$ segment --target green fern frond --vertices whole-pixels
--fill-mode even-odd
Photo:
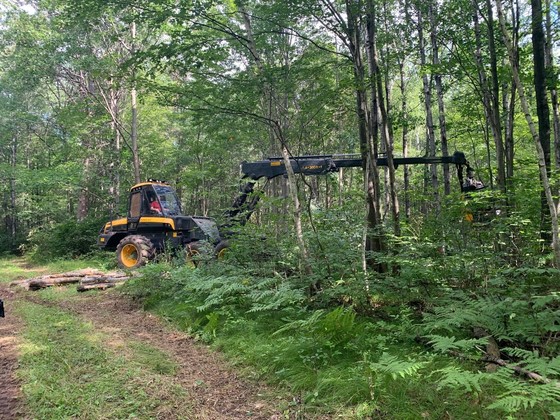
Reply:
[[[558,406],[560,399],[560,387],[553,383],[538,385],[534,385],[529,382],[523,382],[511,378],[505,381],[502,378],[501,383],[506,386],[507,391],[498,396],[497,400],[488,406],[489,409],[496,409],[512,413],[524,409],[528,409],[533,407],[538,404],[552,404]]]
[[[384,352],[379,359],[378,362],[369,362],[369,368],[373,374],[389,374],[393,379],[397,379],[399,377],[403,378],[414,375],[426,364],[425,362],[411,361],[406,361]]]
[[[450,350],[455,350],[460,351],[467,352],[473,349],[477,346],[486,345],[488,341],[486,338],[474,339],[463,339],[457,340],[454,336],[450,337],[437,335],[429,335],[426,337],[430,339],[429,344],[437,351],[441,353],[446,353]]]
[[[474,392],[481,393],[481,384],[489,379],[488,374],[477,372],[479,373],[474,373],[463,370],[454,366],[450,366],[443,369],[438,370],[434,373],[439,373],[443,375],[438,382],[438,389],[446,388],[459,389],[465,392]]]
[[[354,336],[355,332],[355,312],[348,308],[340,307],[328,312],[321,310],[317,310],[308,319],[292,321],[273,333],[273,336],[287,332],[296,330],[305,332],[314,337],[329,341],[335,345],[346,342]]]
[[[511,348],[503,348],[502,351],[507,354],[518,359],[517,363],[519,363],[523,365],[525,369],[535,372],[547,378],[551,378],[560,376],[560,356],[549,358],[539,356],[538,352],[526,350],[518,348]]]
[[[283,308],[301,304],[305,299],[305,295],[302,291],[289,288],[281,288],[277,291],[252,292],[248,296],[253,302],[252,306],[248,313],[262,312],[267,311],[275,311]]]
[[[312,328],[324,314],[326,312],[323,310],[318,310],[314,312],[309,318],[300,320],[296,320],[288,323],[273,333],[272,336],[276,336],[284,333],[296,330],[308,330]]]

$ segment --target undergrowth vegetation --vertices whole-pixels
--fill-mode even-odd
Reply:
[[[463,203],[450,207],[436,220],[408,226],[403,237],[394,238],[393,255],[383,257],[390,268],[387,274],[364,273],[360,268],[360,224],[344,211],[315,212],[308,239],[312,245],[312,274],[302,275],[297,269],[293,237],[283,234],[269,240],[254,230],[237,235],[224,261],[204,264],[195,269],[170,263],[148,265],[141,277],[126,284],[125,292],[143,301],[145,307],[158,313],[200,339],[213,344],[247,369],[247,373],[287,387],[293,395],[293,412],[303,415],[327,412],[353,418],[387,417],[396,418],[473,418],[502,417],[529,418],[560,418],[560,298],[558,291],[560,272],[547,266],[547,260],[536,253],[535,222],[521,215],[495,216],[469,224],[462,219]],[[319,291],[312,292],[311,283],[320,285]]]
[[[86,256],[91,257],[97,250],[96,242],[91,239],[96,237],[100,228],[107,220],[92,217],[79,222],[73,220],[69,220],[63,223],[48,225],[35,229],[29,233],[26,244],[21,246],[21,250],[25,252],[27,257],[36,262],[41,263],[48,262],[58,258],[74,258]]]

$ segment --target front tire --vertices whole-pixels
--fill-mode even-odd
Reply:
[[[148,262],[155,256],[155,248],[151,241],[145,237],[140,235],[131,235],[122,239],[118,244],[116,253],[118,266],[122,269],[135,269],[145,265]]]
[[[204,241],[195,241],[197,242],[192,242],[186,245],[185,255],[186,261],[186,265],[192,268],[200,267],[204,263],[209,261],[212,257],[212,250],[211,246],[208,242]]]
[[[226,251],[229,246],[229,242],[226,240],[221,240],[216,246],[214,250],[214,254],[217,260],[223,260],[226,253]]]

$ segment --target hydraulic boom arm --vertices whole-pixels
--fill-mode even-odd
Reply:
[[[363,161],[360,155],[351,154],[349,155],[316,155],[291,157],[290,160],[295,173],[301,173],[307,175],[320,175],[332,172],[337,172],[340,168],[351,167],[363,167]],[[286,169],[282,157],[272,157],[264,160],[253,162],[241,162],[241,171],[244,178],[248,178],[252,180],[257,180],[264,177],[271,179],[286,174]],[[396,168],[400,165],[435,164],[453,164],[468,167],[468,163],[463,152],[455,152],[452,156],[434,157],[416,157],[392,158]],[[387,158],[381,157],[377,159],[377,166],[388,166]]]
[[[226,225],[230,225],[235,221],[242,225],[246,223],[259,200],[259,194],[253,196],[248,203],[247,199],[253,191],[255,182],[262,178],[271,179],[288,174],[282,157],[272,157],[264,160],[252,162],[241,162],[242,179],[250,179],[241,189],[240,195],[236,199],[231,209],[226,212],[226,216],[230,222]],[[363,167],[363,160],[359,154],[336,155],[315,155],[291,157],[290,161],[294,172],[306,175],[321,175],[337,171],[341,168]],[[459,182],[462,191],[466,192],[484,188],[483,184],[474,180],[473,172],[463,152],[456,151],[452,156],[426,157],[409,157],[393,158],[393,162],[396,168],[400,165],[441,164],[453,164],[457,166]],[[376,162],[378,166],[388,166],[387,158],[379,157]],[[467,168],[467,180],[463,179],[463,169]]]

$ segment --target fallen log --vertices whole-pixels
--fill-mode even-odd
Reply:
[[[499,360],[501,355],[499,347],[497,342],[487,331],[480,327],[473,327],[473,335],[477,338],[487,338],[486,352],[484,360],[489,362],[486,366],[486,371],[490,373],[497,371],[497,363],[490,360]]]
[[[131,277],[124,273],[109,273],[105,276],[98,277],[92,276],[86,277],[82,279],[77,287],[77,292],[84,292],[90,290],[105,290],[108,288],[114,287],[119,284],[123,283]]]
[[[84,285],[88,284],[103,283],[113,283],[122,282],[127,280],[131,277],[124,273],[107,273],[106,275],[100,276],[91,276],[85,277],[80,280],[80,284],[84,284]]]
[[[130,277],[122,272],[112,272],[106,273],[100,270],[88,268],[88,269],[79,270],[62,273],[46,275],[10,283],[11,286],[20,286],[28,290],[34,291],[53,286],[58,286],[75,283],[84,282],[92,284],[97,283],[109,283],[121,281],[124,281]]]
[[[497,365],[510,370],[521,376],[542,384],[548,384],[550,383],[557,387],[560,387],[560,382],[546,378],[536,372],[530,371],[517,364],[512,363],[500,358],[499,353],[496,342],[495,347],[493,341],[489,340],[489,347],[487,347],[486,352],[482,357],[475,357],[453,350],[446,350],[448,354],[465,360],[476,361],[480,361]],[[415,341],[428,346],[430,345],[429,340],[424,337],[416,337]],[[475,332],[475,334],[485,333],[484,329]],[[488,335],[482,337],[492,337]],[[497,358],[495,355],[497,350]],[[487,369],[487,371],[493,371]]]
[[[47,279],[33,279],[27,281],[27,290],[35,291],[52,286],[59,286],[74,283],[78,283],[81,279],[81,277],[57,277],[59,278]]]
[[[106,290],[106,289],[115,287],[116,285],[124,283],[125,280],[122,281],[109,283],[102,283],[80,284],[76,287],[78,292],[83,292],[91,290]]]

